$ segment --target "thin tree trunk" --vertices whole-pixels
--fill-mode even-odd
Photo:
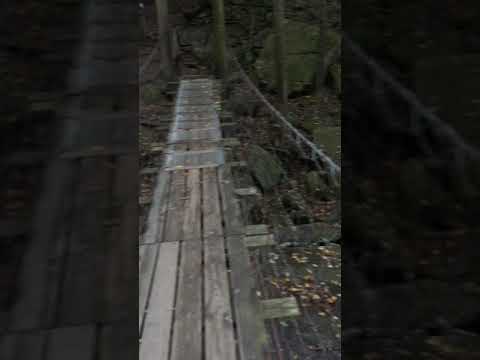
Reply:
[[[170,31],[169,24],[169,17],[168,0],[155,0],[157,16],[157,24],[158,34],[159,50],[161,58],[161,62],[162,66],[166,68],[167,72],[171,72],[173,63],[172,56],[172,51]]]
[[[323,87],[325,82],[327,69],[326,68],[326,60],[321,54],[320,56],[319,63],[316,78],[316,92],[319,93]],[[321,0],[319,5],[320,9],[320,39],[324,38],[327,30],[327,25],[326,2],[325,0]],[[321,44],[321,46],[325,46],[325,44]],[[325,53],[325,51],[321,51],[321,53]]]
[[[285,40],[283,26],[284,28],[284,0],[274,0],[274,17],[275,39],[275,61],[277,90],[280,101],[285,106],[288,102],[288,87],[287,82],[286,61]]]
[[[223,0],[212,0],[212,9],[214,22],[215,44],[215,73],[218,78],[224,78],[226,74],[226,39],[225,28],[224,9],[224,5]]]

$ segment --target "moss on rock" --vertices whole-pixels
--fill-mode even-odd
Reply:
[[[289,93],[302,91],[307,86],[312,84],[323,60],[330,63],[334,57],[330,54],[340,47],[341,39],[340,35],[333,31],[329,30],[322,34],[319,27],[300,22],[290,21],[285,21],[285,46],[287,50],[287,59],[286,63],[288,84]],[[275,89],[275,34],[271,33],[266,39],[262,50],[255,64],[255,68],[258,76],[265,81],[270,89]]]

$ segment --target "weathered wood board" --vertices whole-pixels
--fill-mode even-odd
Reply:
[[[276,243],[272,234],[262,234],[260,235],[256,235],[246,236],[244,239],[244,243],[247,248],[251,248],[265,246],[274,246]]]
[[[233,316],[230,304],[230,292],[226,265],[224,240],[221,219],[221,210],[218,190],[216,169],[203,169],[204,214],[204,242],[205,264],[204,268],[205,284],[205,347],[206,358],[214,360],[236,360],[236,351],[233,324]]]
[[[178,168],[188,169],[197,168],[216,166],[222,165],[224,162],[224,155],[222,151],[211,149],[213,150],[200,151],[176,152],[167,155],[166,160],[166,170],[174,170]]]
[[[281,298],[264,300],[262,301],[263,315],[264,319],[273,319],[287,317],[292,317],[299,316],[300,312],[296,298],[292,296],[292,297]]]
[[[140,350],[140,357],[142,360],[167,359],[169,349],[173,312],[175,304],[175,292],[179,251],[180,247],[178,242],[160,243],[158,258],[151,290],[147,306],[147,310],[141,339]]]
[[[258,235],[267,234],[269,233],[269,229],[268,225],[264,224],[257,224],[255,225],[247,225],[245,228],[245,233],[247,236]]]
[[[202,299],[202,252],[201,229],[201,181],[200,170],[190,170],[187,175],[187,198],[185,216],[183,221],[184,241],[182,244],[181,258],[180,262],[177,295],[177,302],[175,310],[175,321],[173,333],[172,350],[172,360],[184,360],[182,359],[200,360],[202,356],[202,320],[203,316]]]

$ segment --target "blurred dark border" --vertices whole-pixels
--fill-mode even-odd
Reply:
[[[478,250],[479,223],[476,216],[480,197],[480,122],[479,80],[480,68],[480,28],[478,3],[470,0],[446,1],[417,0],[413,1],[343,1],[343,99],[342,120],[343,228],[342,349],[346,359],[401,359],[412,358],[439,359],[473,359],[479,356],[480,315],[479,302],[480,292]]]
[[[138,359],[138,139],[138,46],[139,30],[138,3],[125,0],[65,0],[49,1],[22,0],[13,2],[2,2],[0,13],[0,61],[1,65],[0,112],[0,360],[58,359]]]

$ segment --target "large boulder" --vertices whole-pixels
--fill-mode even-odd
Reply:
[[[280,162],[276,156],[263,149],[261,146],[253,145],[248,149],[247,156],[247,161],[255,179],[258,181],[263,191],[268,192],[270,191],[284,179],[286,174],[284,169],[282,167]]]
[[[339,54],[341,39],[339,34],[330,30],[322,33],[319,27],[300,22],[290,21],[286,21],[284,30],[285,36],[285,46],[287,54],[287,72],[289,93],[302,91],[307,85],[312,85],[317,75],[318,71],[323,71],[322,66],[325,70],[338,56],[334,54]],[[270,89],[275,89],[275,34],[271,33],[266,39],[257,61],[255,63],[256,72],[261,79],[266,82]]]

